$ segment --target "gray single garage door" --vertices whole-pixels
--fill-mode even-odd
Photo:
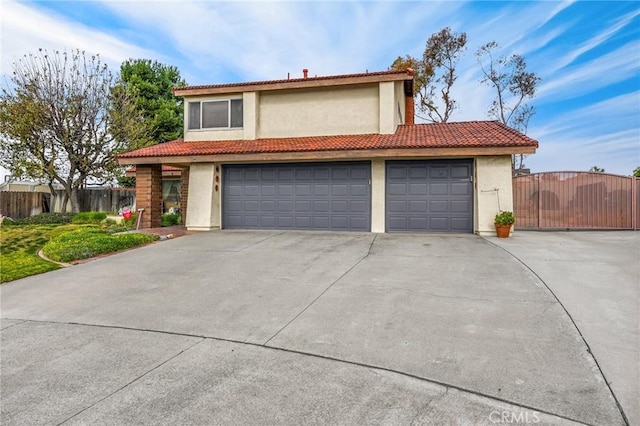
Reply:
[[[473,232],[473,203],[472,160],[430,160],[426,161],[387,161],[386,166],[386,228],[388,232],[399,231],[442,232]]]
[[[371,167],[369,162],[347,163],[310,163],[288,164],[236,165],[223,165],[223,227],[230,229],[289,229],[370,231],[370,213],[371,205],[370,174]]]

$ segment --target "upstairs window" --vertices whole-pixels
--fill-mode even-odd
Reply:
[[[207,101],[197,102],[188,102],[188,127],[190,130],[199,129],[212,129],[243,128],[243,106],[242,99],[232,99],[230,100]]]

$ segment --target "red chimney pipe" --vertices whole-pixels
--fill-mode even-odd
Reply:
[[[308,77],[308,69],[304,68],[306,69],[303,69],[303,78],[307,79]]]

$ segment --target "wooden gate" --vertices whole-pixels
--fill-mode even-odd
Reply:
[[[514,211],[516,218],[515,229],[630,229],[637,230],[640,225],[640,211],[637,206],[640,195],[640,178],[592,172],[546,172],[515,177],[513,181]]]

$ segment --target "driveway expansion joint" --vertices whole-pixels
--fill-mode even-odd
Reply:
[[[159,368],[188,351],[205,340],[205,338],[201,338],[201,339],[187,347],[150,369],[139,375],[124,385],[103,397],[98,399],[81,410],[70,416],[56,425],[59,426],[69,421],[79,415],[95,406],[128,387]]]
[[[573,317],[548,284],[544,281],[542,277],[538,274],[520,258],[503,247],[488,239],[483,237],[486,241],[503,251],[523,265],[527,269],[538,279],[561,307],[575,328],[586,347],[586,351],[594,362],[613,398],[616,404],[622,418],[626,426],[630,426],[630,422],[622,406],[611,385],[612,382],[608,380],[596,358],[592,351],[590,346],[582,332],[578,326],[577,322]]]
[[[279,330],[272,336],[264,342],[264,346],[267,346],[269,342],[277,336],[296,320],[314,304],[328,291],[337,283],[341,280],[359,265],[368,257],[371,255],[372,249],[378,235],[379,234],[373,234],[373,239],[372,239],[368,250],[366,254],[356,262],[341,275],[335,280],[331,283],[315,298],[305,307],[288,322]]]
[[[545,414],[586,426],[596,426],[563,415],[510,400],[434,379],[382,366],[355,361],[342,359],[330,356],[270,345],[219,337],[149,329],[144,329],[124,326],[102,325],[85,323],[19,319],[14,319],[26,322],[81,326],[144,332],[195,338],[201,339],[160,363],[114,391],[103,397],[57,424],[59,426],[69,421],[75,417],[119,392],[206,340],[216,341],[243,345],[319,359],[377,371],[381,371],[402,376],[442,387],[442,395],[447,395],[450,389],[490,400],[508,404],[512,406]]]

